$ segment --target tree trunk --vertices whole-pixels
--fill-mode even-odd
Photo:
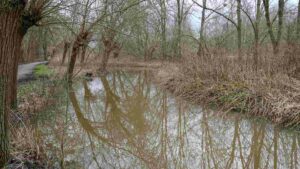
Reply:
[[[164,59],[166,58],[166,47],[167,49],[166,43],[167,39],[166,41],[166,25],[167,15],[165,0],[160,0],[160,4],[161,12],[160,10],[161,14],[160,13],[161,21],[161,26],[160,24],[161,28],[161,54]]]
[[[265,11],[265,16],[268,29],[268,31],[272,44],[273,48],[273,52],[276,53],[277,44],[276,41],[272,27],[272,24],[270,19],[269,6],[269,0],[263,0],[263,3]]]
[[[282,34],[283,22],[284,8],[285,4],[285,0],[279,0],[278,13],[278,29],[277,36],[276,45],[276,49],[275,53],[276,55],[279,51],[280,43]]]
[[[4,166],[7,161],[9,157],[9,137],[8,120],[8,116],[12,108],[16,107],[17,99],[17,81],[18,65],[19,59],[22,53],[21,50],[22,41],[29,28],[37,23],[41,18],[42,10],[36,8],[28,9],[30,11],[24,12],[26,4],[27,6],[27,1],[12,1],[15,2],[4,0],[6,1],[1,1],[0,6],[1,10],[0,11],[0,169]],[[44,2],[40,1],[42,3],[40,8],[42,8]]]
[[[69,42],[65,42],[64,47],[63,56],[61,65],[62,64],[64,64],[67,54],[68,51],[70,47],[70,43]],[[52,55],[52,57],[53,57],[53,56]]]
[[[48,51],[47,53],[48,49],[47,34],[47,30],[42,30],[42,34],[43,38],[42,37],[43,41],[42,44],[43,52],[43,56],[45,61],[49,60],[48,59]]]
[[[200,32],[199,45],[197,55],[200,56],[204,56],[205,54],[204,49],[203,45],[204,47],[204,29],[206,17],[206,8],[207,0],[203,0],[203,5],[202,12],[201,23]]]
[[[298,5],[298,10],[297,23],[297,37],[299,43],[300,41],[300,0],[299,0]]]
[[[37,41],[36,36],[35,36],[32,34],[31,33],[28,37],[28,45],[27,43],[26,48],[23,56],[24,58],[24,62],[31,62],[35,59],[36,55],[37,51],[36,53],[37,47]]]
[[[181,0],[177,0],[177,19],[176,17],[177,23],[177,35],[174,37],[176,37],[175,44],[175,55],[176,57],[180,57],[181,55],[181,40],[182,28],[183,12],[183,8],[184,2],[181,2]]]
[[[254,65],[256,71],[258,68],[259,46],[259,27],[261,16],[261,12],[260,8],[261,4],[261,0],[257,0],[256,7],[256,14],[255,29],[254,31],[255,41],[254,58]]]
[[[68,71],[67,75],[68,81],[71,81],[73,77],[73,73],[75,66],[77,58],[78,55],[81,47],[86,43],[87,39],[87,38],[89,34],[88,32],[82,30],[77,36],[73,45],[72,50],[70,62],[68,67]]]
[[[79,48],[78,44],[75,43],[77,42],[75,42],[72,49],[71,59],[70,60],[68,70],[68,75],[67,75],[68,77],[68,81],[71,81],[73,76],[73,72],[75,67],[76,62],[78,53],[79,53]]]
[[[20,19],[21,13],[18,9],[14,11],[0,12],[0,168],[4,166],[7,161],[9,157],[8,119],[8,115],[11,110],[16,104],[17,75],[18,67],[18,61],[21,54],[21,45],[24,35],[21,31],[21,26]]]
[[[116,45],[113,52],[113,56],[114,58],[118,58],[120,54],[121,50],[122,47],[118,44],[116,44]]]
[[[281,38],[283,22],[284,8],[285,3],[284,0],[279,0],[278,7],[278,25],[277,40],[275,37],[273,30],[272,23],[270,19],[269,4],[269,0],[263,0],[264,7],[265,11],[265,16],[268,29],[268,31],[272,44],[273,47],[273,51],[275,55],[278,54],[279,50],[279,46]]]
[[[109,58],[110,53],[111,51],[106,47],[105,46],[104,53],[102,59],[100,70],[100,72],[105,73],[106,71],[107,66]]]
[[[106,71],[107,66],[110,54],[113,50],[115,45],[112,39],[114,38],[112,37],[108,37],[110,38],[104,38],[103,41],[104,46],[105,50],[104,48],[104,53],[102,59],[100,70],[100,72],[105,73]]]
[[[84,63],[85,59],[86,52],[87,46],[87,44],[86,44],[82,46],[81,55],[81,61],[79,62]]]
[[[238,57],[240,61],[242,58],[241,47],[242,49],[242,26],[241,11],[241,0],[237,0],[237,30],[238,46]]]
[[[42,46],[43,50],[43,57],[46,62],[48,59],[48,55],[47,51],[48,47],[47,42],[44,42]]]

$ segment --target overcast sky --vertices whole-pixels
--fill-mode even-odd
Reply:
[[[192,14],[189,19],[190,19],[191,24],[192,28],[195,32],[198,32],[200,25],[201,8],[195,5],[192,10],[193,11]],[[298,3],[298,0],[288,0],[288,5],[291,6],[297,7]],[[217,1],[216,5],[217,4],[221,4],[221,2],[225,2],[227,0],[207,0],[213,2]],[[274,2],[271,4],[276,6],[278,2],[278,0],[271,0],[271,2]],[[187,0],[189,4],[191,4],[193,3],[192,0]],[[213,3],[212,5],[211,3],[206,6],[211,7],[213,8]],[[198,2],[201,4],[202,4],[202,0],[195,0]],[[196,10],[197,12],[194,11]],[[252,0],[254,1],[256,0]]]

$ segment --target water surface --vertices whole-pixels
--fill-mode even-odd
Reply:
[[[281,131],[266,123],[256,120],[247,120],[236,115],[226,116],[202,110],[199,106],[193,106],[161,90],[151,83],[149,73],[141,71],[137,73],[116,72],[103,77],[96,78],[92,81],[81,81],[73,85],[68,93],[69,101],[66,113],[55,116],[55,125],[43,124],[42,133],[47,136],[49,153],[58,158],[57,166],[63,166],[67,168],[78,168],[95,169],[99,168],[110,169],[140,169],[209,169],[213,168],[217,169],[264,168],[296,169],[300,167],[300,135],[295,131]]]

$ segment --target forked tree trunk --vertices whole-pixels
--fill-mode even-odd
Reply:
[[[271,18],[270,20],[269,4],[269,0],[263,0],[264,7],[265,11],[265,16],[268,29],[268,31],[272,44],[273,48],[273,52],[276,53],[277,44],[276,41],[272,27]]]
[[[8,119],[8,114],[16,103],[17,76],[18,66],[18,61],[21,54],[21,45],[24,35],[21,31],[21,27],[20,20],[21,12],[17,10],[14,11],[0,12],[0,168],[4,166],[7,161],[9,157]]]
[[[265,16],[268,29],[268,32],[272,43],[273,49],[274,54],[277,55],[279,51],[280,42],[282,33],[283,21],[284,10],[285,2],[284,0],[279,0],[278,7],[278,24],[277,39],[274,34],[273,29],[272,23],[270,17],[270,12],[269,7],[270,9],[270,4],[269,0],[263,0],[263,3],[265,11]]]

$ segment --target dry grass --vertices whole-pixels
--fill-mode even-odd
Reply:
[[[223,112],[242,112],[248,115],[265,117],[277,124],[283,125],[285,127],[299,126],[300,122],[300,95],[299,58],[295,58],[296,54],[290,52],[291,48],[275,56],[273,54],[261,52],[258,70],[253,65],[253,58],[248,56],[240,60],[233,56],[225,53],[219,53],[216,51],[212,54],[201,57],[196,56],[192,54],[186,54],[176,69],[174,66],[168,66],[158,72],[158,78],[161,85],[175,94],[195,103],[204,105],[209,107],[213,107]]]
[[[41,112],[46,111],[49,107],[57,105],[56,104],[54,97],[56,97],[57,93],[60,93],[60,89],[53,84],[45,86],[40,85],[40,83],[36,82],[31,82],[34,84],[29,84],[34,90],[27,93],[22,93],[22,96],[18,97],[19,102],[17,111],[10,112],[10,127],[9,125],[10,131],[11,152],[12,158],[9,162],[7,168],[21,169],[26,168],[47,168],[49,160],[46,154],[45,150],[47,145],[43,139],[40,134],[40,130],[33,122]],[[41,89],[44,90],[44,93],[39,93]],[[26,86],[26,90],[31,87]],[[48,96],[50,92],[51,96]]]
[[[18,116],[18,122],[16,123],[17,122],[10,123],[11,152],[12,158],[9,162],[7,168],[14,168],[18,169],[29,168],[45,168],[46,164],[48,160],[47,159],[46,152],[44,152],[45,144],[42,139],[39,135],[39,130],[31,125],[30,123],[30,119],[23,119],[19,115],[15,114],[14,115],[14,116]]]
[[[13,158],[10,161],[7,167],[10,168],[22,169],[25,168],[46,168],[47,164],[46,165],[47,161],[46,152],[44,152],[44,148],[45,144],[44,144],[42,139],[38,135],[39,131],[38,130],[28,126],[30,126],[31,125],[26,125],[24,124],[23,126],[11,129],[11,137],[13,138],[11,142],[11,154]]]

